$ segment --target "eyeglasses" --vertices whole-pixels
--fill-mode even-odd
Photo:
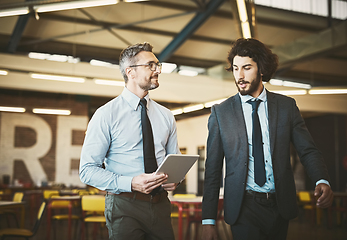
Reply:
[[[148,66],[151,71],[156,71],[157,67],[158,67],[160,71],[162,68],[162,63],[158,62],[157,63],[155,62],[150,62],[146,64],[144,64],[132,65],[128,67],[133,67],[144,66]]]

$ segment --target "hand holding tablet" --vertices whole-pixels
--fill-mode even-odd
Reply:
[[[158,168],[155,173],[157,174],[160,173],[164,173],[168,175],[168,179],[166,183],[178,183],[182,180],[193,165],[198,159],[200,155],[193,155],[173,154],[168,154],[164,160]]]

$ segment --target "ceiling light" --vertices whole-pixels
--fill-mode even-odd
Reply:
[[[173,63],[167,63],[163,62],[162,64],[162,68],[161,72],[164,73],[172,73],[174,69],[175,70],[177,67],[177,65]]]
[[[57,81],[74,82],[79,83],[83,83],[85,82],[85,78],[79,77],[60,76],[58,75],[40,74],[33,73],[32,75],[31,73],[31,77],[35,79],[52,80]]]
[[[187,76],[191,76],[191,77],[199,75],[198,74],[198,73],[197,71],[187,70],[180,70],[178,73],[181,75]]]
[[[311,87],[311,85],[309,84],[300,83],[296,82],[289,81],[285,81],[277,79],[272,79],[269,81],[271,85],[279,86],[292,87],[308,89],[312,88]]]
[[[42,53],[32,52],[31,51],[28,55],[29,58],[36,59],[44,60],[48,58],[50,55],[51,54]]]
[[[123,87],[125,86],[125,82],[123,81],[110,80],[102,79],[94,79],[95,84],[106,85],[115,86],[119,86]]]
[[[241,24],[242,34],[244,38],[251,38],[251,32],[249,24],[249,22],[248,18],[246,5],[244,0],[237,0],[237,5],[238,9],[239,17]]]
[[[123,0],[123,2],[136,2],[147,1],[149,0]]]
[[[278,91],[270,91],[272,92],[284,95],[303,95],[307,94],[307,91],[305,90],[285,90],[281,91],[282,90]]]
[[[204,105],[202,104],[199,104],[195,105],[183,108],[183,112],[186,113],[194,111],[200,110],[204,108]]]
[[[77,63],[81,61],[80,60],[79,58],[75,58],[72,56],[63,55],[53,54],[54,55],[44,53],[30,52],[28,55],[28,57],[34,59],[45,60],[61,62]]]
[[[246,7],[245,2],[244,0],[239,0],[235,1],[237,2],[238,11],[239,13],[239,17],[241,22],[247,22],[248,20],[247,11]]]
[[[226,100],[228,98],[222,98],[224,99],[220,99],[208,102],[204,104],[204,107],[207,108],[211,107],[216,104],[218,104]]]
[[[178,115],[183,113],[183,110],[181,109],[174,109],[176,110],[171,110],[172,114],[174,115]]]
[[[0,75],[7,75],[8,73],[8,71],[4,70],[0,70]]]
[[[6,9],[0,10],[0,17],[13,16],[28,14],[29,12],[29,8],[27,7],[24,7],[20,8]]]
[[[40,114],[45,114],[62,115],[70,115],[71,113],[71,111],[70,110],[54,109],[47,109],[35,108],[31,111],[33,111],[33,113]]]
[[[245,38],[251,38],[251,34],[250,27],[248,22],[241,22],[241,26],[244,39]]]
[[[108,67],[117,68],[118,70],[119,66],[118,65],[114,64],[104,61],[103,61],[92,59],[89,63],[94,66],[101,66]]]
[[[0,111],[11,112],[25,112],[26,110],[25,108],[19,107],[10,107],[0,106]]]
[[[34,5],[34,10],[39,13],[45,12],[58,11],[65,10],[82,8],[93,7],[109,5],[117,4],[119,0],[85,0],[81,1],[61,2],[56,3],[46,4],[35,6]]]
[[[310,89],[311,87],[311,85],[310,84],[306,84],[294,82],[288,81],[283,81],[283,86],[290,87],[302,88],[306,89]]]
[[[316,94],[347,94],[347,89],[316,89],[314,90],[309,90],[309,94],[313,95]]]

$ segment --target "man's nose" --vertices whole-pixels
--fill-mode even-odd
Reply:
[[[155,71],[158,75],[159,74],[161,73],[161,69],[157,64],[156,67]]]
[[[245,79],[244,78],[244,72],[241,70],[240,70],[236,72],[235,77],[237,80]]]

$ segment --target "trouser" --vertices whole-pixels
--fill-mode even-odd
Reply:
[[[240,214],[235,224],[231,225],[231,228],[234,240],[285,240],[287,235],[289,221],[281,217],[278,210],[275,197],[267,198],[265,194],[254,194],[246,193],[243,201],[241,209]]]
[[[115,195],[107,194],[105,200],[105,211],[106,223],[109,234],[109,239],[116,240],[130,240],[134,239],[139,240],[161,240],[163,239],[174,240],[174,235],[171,223],[171,204],[167,196],[167,192],[161,192],[161,197],[159,202],[154,203],[133,198]]]

